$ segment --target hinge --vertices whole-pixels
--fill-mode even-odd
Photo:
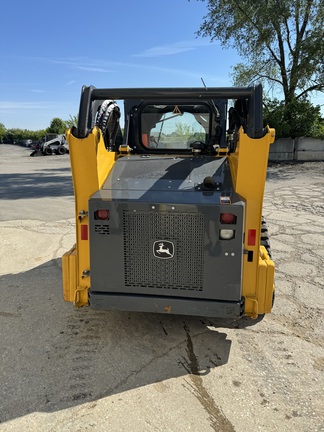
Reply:
[[[118,151],[119,149],[119,153],[123,155],[124,154],[130,154],[132,150],[128,145],[120,145]]]
[[[84,218],[88,216],[88,212],[84,210],[81,210],[78,214],[78,218],[80,222],[83,218]]]

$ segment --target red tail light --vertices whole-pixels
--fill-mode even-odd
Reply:
[[[236,216],[234,214],[228,213],[221,213],[220,216],[220,222],[223,224],[235,224],[236,222]]]
[[[95,220],[108,220],[109,218],[109,210],[105,209],[97,209],[99,210],[95,211],[94,216]]]

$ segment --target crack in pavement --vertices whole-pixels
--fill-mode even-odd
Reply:
[[[209,416],[211,426],[214,431],[231,432],[235,432],[234,426],[232,424],[226,417],[221,410],[216,404],[213,398],[205,387],[203,382],[202,375],[199,371],[199,365],[197,357],[194,351],[193,344],[190,334],[190,330],[184,322],[184,328],[187,339],[187,347],[186,349],[188,357],[187,365],[182,364],[189,373],[189,377],[192,383],[193,393]]]

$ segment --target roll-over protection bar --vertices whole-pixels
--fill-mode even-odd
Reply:
[[[95,101],[102,101],[107,99],[116,100],[152,100],[160,102],[169,99],[183,101],[188,99],[193,100],[214,100],[218,99],[235,100],[245,100],[247,109],[247,116],[246,133],[251,138],[259,138],[264,135],[262,109],[262,84],[258,84],[250,87],[244,87],[198,88],[107,88],[101,89],[90,86],[82,86],[78,122],[78,126],[73,131],[73,135],[79,138],[85,138],[91,130],[93,118],[92,108]]]

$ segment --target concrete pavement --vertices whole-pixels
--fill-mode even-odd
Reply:
[[[88,308],[76,309],[62,301],[61,276],[61,255],[74,244],[74,204],[68,156],[30,158],[28,150],[20,147],[0,145],[0,294],[1,352],[0,375],[0,431],[178,431],[230,431],[243,432],[247,430],[274,431],[321,431],[324,427],[322,396],[324,360],[323,326],[324,250],[324,162],[269,166],[264,211],[270,232],[273,257],[276,264],[277,299],[272,313],[253,325],[245,319],[233,322],[193,317],[94,311]]]

